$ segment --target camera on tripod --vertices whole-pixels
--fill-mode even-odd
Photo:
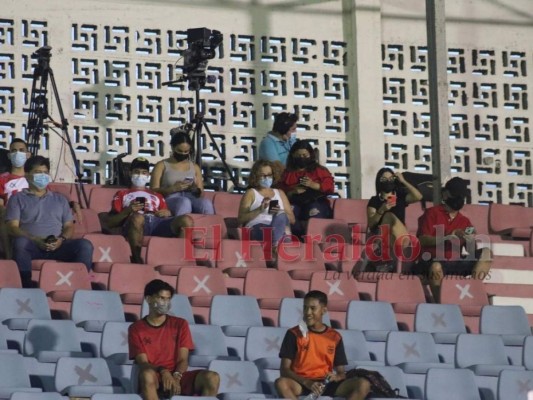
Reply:
[[[213,59],[215,55],[216,48],[219,47],[223,40],[223,36],[219,30],[212,30],[205,28],[193,28],[187,30],[187,41],[189,48],[184,53],[184,60],[183,71],[189,82],[189,90],[194,90],[203,88],[206,83],[206,72],[208,60]]]

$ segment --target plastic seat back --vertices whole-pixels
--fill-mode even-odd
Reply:
[[[450,369],[430,368],[426,376],[425,391],[427,400],[446,400],[450,399],[473,400],[481,400],[473,371],[461,369]]]
[[[101,332],[106,321],[114,321],[121,322],[125,321],[125,316],[120,296],[117,292],[107,291],[77,290],[74,294],[71,311],[71,319],[79,326],[83,327],[86,331]]]

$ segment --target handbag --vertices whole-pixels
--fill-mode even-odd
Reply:
[[[360,368],[356,368],[350,370],[346,372],[346,379],[355,378],[362,378],[366,379],[370,382],[371,388],[371,392],[373,397],[391,398],[396,398],[405,399],[408,397],[400,396],[398,388],[393,389],[387,381],[382,374],[377,371],[373,371]]]

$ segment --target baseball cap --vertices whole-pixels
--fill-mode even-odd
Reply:
[[[451,197],[466,197],[468,193],[468,189],[466,181],[459,177],[454,177],[445,184],[444,189],[447,190]]]
[[[149,170],[150,165],[149,160],[143,157],[137,157],[131,162],[130,169],[132,170],[137,168],[138,169],[144,169]]]

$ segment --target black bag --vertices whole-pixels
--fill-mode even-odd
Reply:
[[[403,399],[408,398],[400,395],[399,394],[399,389],[393,389],[383,376],[379,372],[375,371],[368,370],[361,368],[355,368],[357,369],[352,369],[346,372],[346,379],[357,378],[362,378],[366,379],[370,382],[371,386],[371,392],[373,397],[392,398],[398,398]]]
[[[426,201],[433,202],[433,186],[434,188],[433,175],[431,174],[425,174],[409,172],[403,172],[402,174],[406,181],[412,185],[419,190],[423,197],[422,200],[422,206],[424,210],[426,207]]]

